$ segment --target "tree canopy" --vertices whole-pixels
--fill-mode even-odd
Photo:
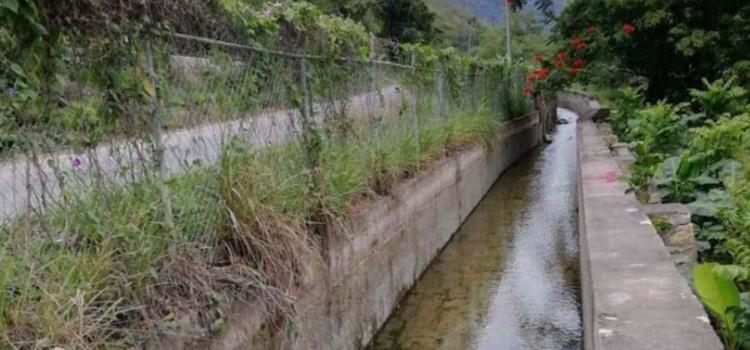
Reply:
[[[601,48],[598,52],[598,58],[603,61],[618,62],[621,67],[647,79],[647,99],[652,101],[666,97],[677,99],[683,97],[688,89],[700,86],[702,78],[715,79],[723,76],[735,74],[750,64],[746,49],[750,44],[750,3],[742,0],[708,1],[685,0],[663,1],[637,0],[609,1],[602,0],[573,0],[562,12],[556,27],[558,33],[565,39],[584,35],[589,28],[596,28],[601,35]]]

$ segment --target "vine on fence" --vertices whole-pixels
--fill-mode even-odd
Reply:
[[[224,13],[199,1],[181,0],[174,4],[108,3],[101,13],[93,13],[88,0],[73,1],[70,20],[59,18],[60,4],[41,5],[29,0],[0,0],[0,36],[3,70],[0,77],[0,154],[18,158],[0,165],[12,174],[9,183],[21,190],[0,193],[16,211],[5,217],[8,207],[0,206],[6,224],[0,232],[0,292],[0,322],[0,346],[67,346],[79,348],[133,345],[145,340],[153,329],[206,337],[220,331],[232,299],[266,303],[271,324],[288,327],[295,318],[295,300],[308,265],[326,257],[327,240],[359,203],[390,192],[395,181],[417,174],[436,160],[467,145],[491,141],[501,122],[529,113],[529,98],[522,94],[524,66],[501,59],[486,61],[453,50],[421,45],[400,45],[374,38],[358,22],[325,15],[311,4],[273,5],[257,13],[239,6],[227,24],[188,25],[167,11],[172,5],[206,9],[208,18]]]

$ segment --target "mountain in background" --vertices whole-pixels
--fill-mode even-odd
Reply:
[[[451,17],[458,15],[459,17],[468,18],[474,17],[488,24],[497,25],[504,22],[506,6],[503,0],[424,0],[431,8],[435,12],[441,17],[445,18],[447,16]],[[553,7],[554,13],[559,13],[565,5],[566,0],[555,0]],[[532,0],[530,4],[525,7],[532,12],[536,12],[534,5]]]

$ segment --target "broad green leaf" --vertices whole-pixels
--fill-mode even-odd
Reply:
[[[720,180],[710,176],[704,174],[696,177],[691,178],[690,181],[691,182],[697,185],[702,186],[720,185],[721,181]]]
[[[717,273],[716,268],[718,265],[714,263],[697,264],[693,270],[693,283],[697,293],[703,303],[712,315],[723,322],[727,323],[726,326],[731,329],[733,326],[732,316],[726,312],[730,307],[740,307],[740,294],[733,281],[724,274]]]
[[[18,12],[19,4],[17,0],[2,0],[0,3],[2,7],[6,8],[12,12],[17,14]]]
[[[673,157],[669,157],[662,163],[654,177],[654,183],[658,186],[664,186],[670,183],[675,180],[676,172],[680,162],[680,157],[677,156]]]
[[[741,175],[741,163],[735,160],[728,159],[724,159],[714,164],[710,169],[712,171],[717,171],[720,179],[731,182],[736,181]]]
[[[698,192],[696,194],[696,200],[688,204],[687,205],[693,215],[708,217],[716,217],[720,209],[726,207],[732,200],[730,195],[725,191],[718,189],[711,189],[708,193]]]

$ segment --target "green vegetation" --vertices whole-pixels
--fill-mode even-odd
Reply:
[[[669,5],[631,1],[614,4],[596,1],[576,1],[565,10],[558,24],[558,33],[566,37],[581,37],[588,46],[587,59],[593,61],[588,72],[582,75],[583,83],[598,91],[605,91],[604,96],[613,108],[609,121],[619,138],[629,144],[636,159],[628,180],[642,201],[685,202],[692,211],[702,261],[719,262],[700,265],[694,271],[695,288],[713,317],[729,349],[739,348],[747,342],[749,305],[740,301],[740,291],[747,291],[750,274],[747,232],[750,221],[746,205],[748,197],[750,143],[746,142],[750,130],[749,101],[745,88],[722,67],[733,67],[741,55],[731,43],[742,30],[733,26],[746,20],[742,15],[730,16],[745,13],[750,6],[729,2],[709,11],[697,3]],[[625,85],[612,93],[608,86]],[[684,103],[671,103],[660,99],[665,97]],[[712,81],[702,78],[729,77]],[[687,18],[688,9],[694,14]]]
[[[317,237],[307,232],[320,202],[329,220],[344,218],[353,199],[386,192],[397,179],[416,173],[448,152],[473,144],[491,141],[500,126],[499,120],[486,112],[428,124],[420,129],[419,144],[403,125],[394,124],[383,131],[380,143],[362,137],[342,144],[326,139],[321,154],[321,186],[313,186],[315,174],[304,166],[304,153],[298,144],[288,144],[261,149],[253,148],[238,140],[226,146],[218,169],[204,169],[168,180],[176,228],[166,223],[157,184],[151,181],[142,181],[121,189],[97,188],[85,196],[73,199],[48,215],[21,221],[2,232],[0,287],[7,292],[0,297],[1,323],[0,343],[20,345],[27,341],[41,341],[45,344],[81,347],[113,346],[118,343],[129,344],[143,337],[137,329],[152,323],[169,329],[181,326],[174,317],[199,311],[201,322],[195,326],[207,329],[224,314],[217,303],[231,297],[258,298],[270,304],[288,302],[278,290],[287,290],[310,255]],[[206,330],[178,329],[206,336]]]
[[[640,76],[648,81],[646,92],[647,100],[653,102],[666,97],[675,102],[685,100],[689,88],[698,88],[704,78],[713,81],[720,78],[738,77],[744,85],[747,80],[748,57],[744,48],[750,44],[750,7],[745,1],[728,1],[714,2],[683,0],[666,2],[658,1],[627,0],[614,2],[603,0],[586,1],[578,0],[570,2],[560,16],[556,26],[560,37],[567,39],[585,33],[588,28],[595,28],[600,35],[592,44],[597,46],[597,58],[608,63],[605,68],[612,68],[613,64],[631,74],[617,77]]]
[[[621,140],[628,143],[636,160],[630,170],[629,181],[641,200],[647,202],[683,202],[691,209],[699,251],[699,258],[706,263],[695,268],[693,279],[696,289],[714,320],[729,350],[750,346],[750,306],[745,295],[750,289],[750,190],[750,101],[746,76],[747,57],[742,48],[748,45],[750,16],[750,5],[740,1],[713,3],[688,1],[662,2],[632,0],[616,1],[572,1],[562,13],[556,25],[557,41],[585,48],[582,56],[588,63],[577,81],[581,87],[595,92],[613,108],[608,120]]]
[[[737,274],[732,277],[745,291],[750,274],[750,260],[746,259],[750,241],[747,236],[750,220],[747,204],[750,193],[746,189],[749,183],[750,117],[745,111],[750,103],[741,87],[720,80],[713,83],[706,83],[704,89],[691,89],[692,101],[674,106],[663,101],[653,104],[640,104],[643,100],[641,89],[623,88],[613,100],[614,110],[610,118],[614,131],[630,145],[636,160],[631,169],[629,181],[642,201],[685,202],[691,210],[702,260],[731,264]],[[734,348],[743,342],[729,328],[725,333],[728,348]],[[744,304],[739,310],[744,313],[748,310]]]
[[[17,152],[27,160],[30,168],[39,166],[37,154],[68,148],[90,152],[105,142],[144,143],[143,169],[130,169],[130,163],[117,164],[118,172],[138,174],[123,180],[89,172],[73,157],[71,167],[43,184],[60,188],[60,204],[36,207],[0,228],[0,348],[103,348],[136,346],[161,332],[207,337],[222,331],[229,304],[236,299],[267,304],[272,324],[293,326],[295,307],[292,296],[304,267],[319,258],[325,238],[365,200],[389,194],[395,182],[427,170],[436,161],[464,148],[491,142],[504,122],[528,113],[532,105],[523,90],[524,64],[491,57],[481,59],[457,50],[416,43],[381,48],[373,44],[370,24],[330,14],[358,10],[358,5],[320,9],[306,2],[271,4],[265,2],[223,0],[213,2],[182,0],[162,6],[127,2],[94,10],[86,0],[69,3],[70,17],[65,17],[59,4],[0,0],[0,36],[3,70],[0,75],[0,152]],[[168,174],[161,140],[169,129],[243,118],[266,111],[295,110],[298,117],[288,139],[266,144],[255,142],[251,131],[219,141],[217,164],[188,164]],[[416,35],[407,27],[395,35],[414,35],[412,42],[428,41],[424,8],[412,3],[404,16],[420,26]],[[176,37],[176,32],[248,46],[252,49]],[[374,65],[368,59],[388,59],[397,65]],[[92,176],[82,187],[65,181]],[[383,90],[394,91],[386,102],[399,106],[387,108]]]
[[[713,317],[720,321],[720,330],[726,341],[727,348],[732,349],[738,347],[738,328],[734,313],[740,306],[740,293],[731,278],[721,273],[716,264],[710,263],[697,265],[693,271],[693,278],[695,289]]]

